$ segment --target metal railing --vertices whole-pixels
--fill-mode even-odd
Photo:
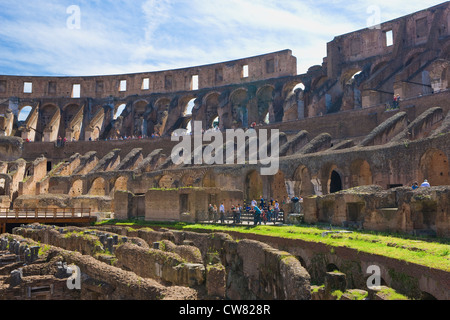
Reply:
[[[0,219],[28,219],[37,218],[41,219],[64,218],[70,219],[85,218],[91,218],[91,208],[26,208],[4,209],[0,208]]]

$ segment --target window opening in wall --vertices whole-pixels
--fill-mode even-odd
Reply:
[[[195,105],[195,98],[193,99],[191,99],[188,103],[186,107],[185,114],[184,112],[185,117],[187,115],[191,115],[192,113],[192,111]]]
[[[56,86],[57,88],[56,82],[52,81],[48,83],[48,94],[52,95],[55,94],[56,94]]]
[[[50,172],[52,169],[52,163],[53,162],[49,161],[47,163],[47,172]]]
[[[199,76],[197,75],[193,75],[191,79],[191,90],[198,90],[199,88]]]
[[[274,73],[275,71],[275,63],[274,59],[270,59],[266,61],[266,73]]]
[[[81,94],[81,85],[79,84],[74,84],[72,89],[72,93],[71,97],[74,98],[80,98]]]
[[[0,93],[5,93],[7,88],[7,81],[5,80],[0,80]]]
[[[247,65],[243,65],[242,70],[242,78],[248,78],[249,76],[249,66]]]
[[[148,78],[144,78],[142,82],[142,86],[141,89],[144,90],[149,90],[150,88],[150,79]]]
[[[120,82],[119,91],[121,92],[125,92],[127,89],[127,81],[125,80],[121,80]]]
[[[24,91],[22,92],[27,93],[32,93],[32,82],[24,82]]]
[[[392,46],[394,42],[393,39],[393,31],[391,30],[389,30],[385,32],[385,37],[386,45],[387,47]]]

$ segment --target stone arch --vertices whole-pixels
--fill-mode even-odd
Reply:
[[[219,103],[220,93],[216,92],[209,92],[203,99],[203,103],[202,103],[204,110],[205,114],[204,125],[206,130],[213,127],[215,119],[219,116],[218,113]],[[219,118],[219,122],[220,122],[220,118]]]
[[[248,128],[248,118],[249,118],[247,106],[248,100],[248,90],[244,88],[238,88],[231,93],[229,99],[231,105],[232,119],[232,126],[239,128]]]
[[[215,175],[213,171],[207,171],[203,177],[202,182],[202,186],[206,188],[215,188],[216,186],[216,180]]]
[[[373,181],[371,169],[369,163],[365,160],[359,159],[353,161],[350,167],[351,181],[351,187],[354,187],[367,185],[371,185]]]
[[[107,194],[107,188],[105,179],[101,177],[99,177],[94,179],[89,190],[89,195],[96,196],[106,196]]]
[[[147,123],[144,118],[149,102],[141,99],[134,102],[132,110],[133,110],[133,116],[132,131],[135,136],[141,136],[147,134]]]
[[[73,182],[69,190],[68,196],[75,197],[83,195],[83,181],[79,179]]]
[[[166,129],[167,120],[168,120],[170,106],[171,102],[170,98],[166,97],[161,97],[155,101],[152,114],[151,112],[147,119],[147,133],[149,137],[154,133],[161,135],[163,135]]]
[[[70,126],[72,122],[77,115],[80,111],[80,105],[73,103],[66,105],[62,110],[60,129],[60,136],[63,137],[69,138],[67,135],[67,130],[72,130],[72,133],[70,138],[74,137],[77,141],[78,140],[81,132],[81,125],[75,125],[71,128]],[[82,120],[81,123],[79,124],[82,124]]]
[[[122,102],[117,103],[114,107],[113,116],[113,120],[115,120],[119,118],[124,112],[127,106],[127,103],[122,101]]]
[[[326,265],[326,272],[340,271],[338,267],[334,264],[332,263],[330,263]]]
[[[449,163],[448,158],[444,152],[438,149],[433,148],[426,151],[424,155],[421,157],[419,167],[419,180],[422,181],[426,178],[432,186],[445,185],[450,185],[450,176]]]
[[[27,119],[33,108],[34,107],[30,104],[25,104],[21,106],[20,106],[18,110],[18,115],[17,120],[20,122],[25,122]]]
[[[255,170],[252,170],[246,174],[245,182],[244,195],[245,199],[249,202],[254,199],[256,200],[261,198],[259,196],[263,195],[263,183],[262,178],[259,173],[259,172]]]
[[[340,191],[343,190],[343,181],[341,176],[337,170],[332,170],[330,174],[329,183],[329,193],[335,193]]]
[[[325,84],[328,80],[328,78],[326,75],[322,75],[313,79],[311,83],[311,91],[315,91]]]
[[[127,176],[121,176],[117,178],[114,183],[114,191],[127,191],[128,189],[128,180],[129,180]]]
[[[46,104],[40,109],[40,113],[38,131],[43,133],[42,140],[46,142],[56,141],[59,129],[60,118],[61,112],[59,107],[53,104]]]
[[[169,175],[164,175],[159,181],[158,183],[159,187],[164,189],[165,188],[169,189],[170,188],[176,187],[176,183],[175,178]]]
[[[193,187],[194,185],[195,180],[191,173],[186,173],[181,179],[181,186],[184,187]]]
[[[256,93],[257,101],[257,108],[256,123],[265,123],[267,114],[269,116],[269,123],[275,121],[275,117],[273,107],[273,99],[274,85],[264,85],[258,89]]]
[[[305,86],[303,82],[299,81],[294,81],[286,83],[283,89],[283,115],[282,122],[289,121],[300,119],[303,119],[305,116],[305,107],[304,94]]]
[[[314,186],[311,181],[311,176],[307,167],[303,165],[300,165],[296,170],[294,174],[294,194],[297,196],[301,195],[302,196],[306,196],[313,195],[315,194],[314,187]]]
[[[12,179],[9,175],[4,174],[0,174],[0,196],[9,196],[10,194],[10,190]]]

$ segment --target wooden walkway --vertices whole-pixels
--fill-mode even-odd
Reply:
[[[0,209],[0,233],[6,233],[6,224],[23,224],[40,223],[44,224],[59,223],[86,223],[95,222],[97,218],[91,214],[91,208],[72,208],[56,209],[43,208],[23,209],[19,208],[15,209]]]

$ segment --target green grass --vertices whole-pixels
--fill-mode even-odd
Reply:
[[[325,230],[316,226],[271,226],[267,225],[251,226],[237,226],[209,225],[178,223],[159,223],[140,221],[137,220],[122,222],[111,220],[102,222],[102,224],[111,224],[132,226],[163,227],[174,228],[180,230],[187,230],[197,232],[225,232],[229,231],[238,232],[244,234],[252,234],[292,239],[297,239],[305,241],[324,244],[333,247],[347,247],[362,252],[394,258],[400,260],[450,272],[450,247],[448,239],[426,239],[404,235],[397,235],[379,234],[372,232],[359,232],[330,234],[324,237],[321,235]]]

